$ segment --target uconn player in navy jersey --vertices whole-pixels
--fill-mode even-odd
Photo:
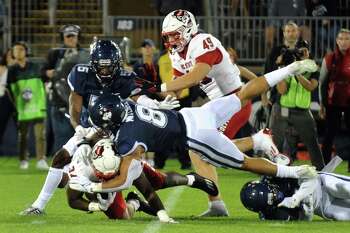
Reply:
[[[184,108],[177,112],[170,110],[155,110],[126,101],[115,95],[103,95],[96,100],[95,105],[89,110],[92,123],[101,128],[111,130],[115,136],[115,143],[118,154],[122,157],[120,167],[119,174],[111,180],[100,183],[95,183],[79,177],[75,177],[70,180],[71,188],[82,191],[95,192],[110,192],[132,184],[130,176],[134,179],[141,173],[135,164],[140,163],[143,155],[146,151],[162,151],[171,150],[173,146],[185,146],[200,153],[202,159],[218,167],[235,168],[273,176],[297,178],[304,177],[311,177],[316,175],[315,169],[307,165],[292,167],[273,163],[261,158],[252,158],[245,156],[231,140],[217,130],[225,122],[236,112],[240,109],[240,101],[246,100],[243,88],[240,96],[234,94],[211,101],[199,108]],[[254,136],[242,139],[244,144],[264,143],[254,139]],[[226,108],[234,102],[235,109]]]
[[[80,141],[92,131],[87,122],[87,111],[84,110],[100,95],[104,93],[109,93],[118,94],[123,98],[130,98],[140,104],[155,108],[161,108],[170,109],[179,107],[179,102],[174,98],[167,96],[164,101],[160,102],[147,98],[145,90],[135,84],[135,74],[126,71],[122,69],[122,61],[120,49],[115,43],[109,40],[98,40],[91,45],[90,58],[90,64],[79,64],[74,67],[68,77],[68,83],[71,89],[69,100],[70,121],[75,130],[75,134],[59,151],[55,153],[51,167],[49,171],[44,185],[36,201],[28,208],[20,213],[24,215],[40,215],[57,187],[58,187],[62,179],[64,165],[65,166],[70,163],[71,157],[74,153]]]
[[[241,194],[241,200],[243,205],[250,210],[259,213],[259,218],[263,220],[306,220],[311,221],[314,214],[328,220],[350,221],[350,177],[333,173],[323,172],[319,172],[316,177],[309,179],[281,179],[268,177],[264,177],[259,181],[250,181],[242,187]]]

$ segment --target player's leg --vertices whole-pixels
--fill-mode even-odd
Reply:
[[[313,60],[305,59],[307,60],[297,61],[287,66],[277,70],[268,73],[261,77],[251,80],[246,84],[242,88],[237,94],[241,101],[243,105],[248,101],[257,96],[267,91],[271,87],[275,86],[278,83],[286,78],[290,75],[300,74],[306,72],[315,72],[318,68],[316,64]]]
[[[350,177],[336,174],[332,173],[320,173],[320,178],[322,182],[323,186],[323,187],[329,195],[335,198],[342,199],[350,199]]]
[[[217,195],[218,190],[214,182],[194,173],[190,173],[186,175],[183,175],[176,172],[166,172],[164,173],[156,170],[147,163],[143,163],[143,172],[150,183],[155,190],[163,189],[165,188],[186,185],[190,187],[196,188],[213,195]]]
[[[231,168],[238,168],[260,174],[270,175],[271,176],[295,178],[306,177],[317,175],[314,168],[306,165],[294,167],[286,166],[278,164],[275,164],[265,159],[259,158],[251,158],[243,154],[234,143],[215,129],[201,128],[197,125],[195,125],[196,129],[195,131],[189,131],[192,133],[188,135],[187,134],[189,147],[199,153],[209,162],[215,166]]]
[[[63,170],[64,166],[70,163],[71,157],[77,149],[77,137],[72,137],[59,151],[55,153],[52,163],[51,167],[50,167],[45,181],[40,193],[37,198],[30,207],[26,209],[19,214],[24,215],[39,215],[44,213],[43,210],[45,209],[46,205],[49,201],[53,195],[56,188],[60,185],[63,175]]]
[[[221,131],[223,131],[224,135],[231,139],[235,138],[235,137],[237,133],[249,120],[249,118],[251,114],[252,109],[252,105],[251,101],[244,106],[242,106],[241,110],[234,114],[228,122],[226,122],[224,127],[221,127],[220,126],[220,130],[223,128],[225,128]]]
[[[185,117],[189,115],[193,122],[190,123],[190,124],[199,126],[195,129],[216,129],[226,122],[236,113],[240,111],[241,107],[240,99],[235,95],[230,95],[224,97],[213,100],[207,103],[200,108],[192,109],[184,109],[180,111]],[[251,149],[258,150],[263,150],[270,157],[271,157],[279,153],[278,149],[274,144],[270,132],[265,130],[261,130],[256,134],[251,137],[248,137],[244,139],[234,141],[234,143],[237,143],[240,151],[247,151]]]
[[[126,202],[123,197],[121,192],[117,192],[115,198],[113,202],[106,211],[103,212],[109,217],[107,218],[114,219],[131,219],[139,207],[139,203],[135,200],[131,199]]]
[[[196,173],[214,182],[218,188],[218,177],[216,169],[216,167],[200,158],[200,157],[197,153],[190,149],[189,153],[191,160],[192,163]],[[214,196],[212,195],[208,195],[208,209],[199,216],[201,216],[205,217],[216,216],[229,216],[229,215],[228,211],[224,202],[221,198],[220,193],[217,193],[219,194]]]
[[[350,219],[350,201],[348,198],[347,200],[341,199],[333,199],[327,206],[323,211],[324,214],[327,218],[340,221],[349,221]]]

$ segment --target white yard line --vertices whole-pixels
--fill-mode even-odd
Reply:
[[[169,193],[168,197],[164,203],[166,209],[169,214],[175,206],[185,187],[186,186],[181,186],[176,188],[170,193]],[[153,221],[147,225],[143,233],[157,233],[164,224],[160,223],[157,219],[156,221]],[[174,219],[175,221],[177,220],[175,219]]]

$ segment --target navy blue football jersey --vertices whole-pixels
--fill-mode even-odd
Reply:
[[[67,79],[71,90],[82,96],[83,100],[83,108],[81,114],[80,120],[80,124],[85,127],[89,127],[88,118],[88,107],[93,105],[98,96],[105,93],[119,94],[124,100],[130,96],[144,94],[145,91],[138,86],[135,81],[136,74],[133,72],[128,72],[122,69],[113,79],[113,81],[107,86],[102,86],[98,80],[95,73],[92,69],[90,65],[86,64],[76,64],[73,68],[69,74]]]
[[[174,151],[179,146],[185,146],[185,139],[186,135],[185,124],[180,113],[170,110],[152,109],[130,102],[127,102],[128,110],[126,122],[122,124],[118,131],[114,133],[116,149],[121,156],[125,156],[135,150],[136,146],[140,145],[144,147],[146,151],[159,152],[166,152]]]
[[[92,69],[90,65],[86,64],[77,64],[71,71],[68,77],[68,82],[70,89],[83,97],[83,106],[86,108],[92,104],[93,104],[97,97],[104,93],[119,94],[124,100],[130,96],[142,94],[143,90],[138,86],[136,85],[135,80],[136,74],[132,72],[128,72],[122,69],[119,74],[116,75],[110,85],[106,86],[102,86],[98,80],[95,73]]]

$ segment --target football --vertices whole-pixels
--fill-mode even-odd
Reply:
[[[107,180],[113,178],[117,173],[119,169],[120,163],[120,157],[116,155],[116,153],[113,147],[113,142],[109,139],[100,139],[94,146],[92,150],[91,157],[92,166],[93,166],[96,177],[103,180]]]

